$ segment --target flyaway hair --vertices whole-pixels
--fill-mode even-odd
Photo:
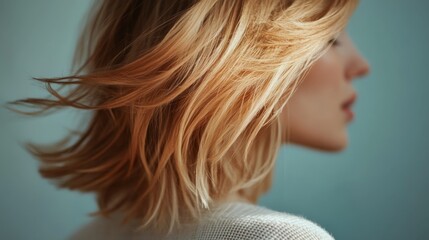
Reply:
[[[281,141],[281,128],[279,114],[311,66],[329,47],[328,42],[344,29],[358,2],[353,0],[180,0],[173,1],[105,0],[95,2],[88,22],[81,36],[76,53],[75,69],[73,75],[56,78],[36,78],[45,84],[52,97],[45,99],[29,98],[16,101],[12,104],[29,107],[37,113],[68,107],[91,111],[91,120],[76,141],[68,142],[64,141],[50,148],[29,144],[28,148],[42,163],[39,170],[43,177],[55,180],[61,188],[96,193],[99,209],[95,214],[106,215],[118,211],[124,212],[125,220],[137,219],[143,228],[148,227],[172,231],[187,219],[196,220],[203,211],[230,194],[235,193],[253,202],[270,187],[271,175]]]

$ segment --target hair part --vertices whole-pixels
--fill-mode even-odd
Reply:
[[[43,162],[39,170],[43,177],[57,180],[60,187],[79,191],[96,193],[99,209],[96,214],[105,215],[118,211],[125,212],[125,220],[139,219],[141,226],[172,230],[188,219],[196,220],[203,211],[230,194],[235,193],[253,202],[270,187],[271,175],[281,142],[281,128],[279,114],[312,64],[327,50],[329,40],[344,28],[357,3],[349,0],[299,1],[274,0],[266,1],[241,0],[233,1],[224,0],[126,1],[105,0],[96,2],[91,12],[92,16],[83,33],[77,49],[75,65],[82,63],[73,75],[57,78],[40,78],[54,98],[50,99],[30,98],[16,101],[15,103],[45,110],[69,107],[91,111],[93,115],[86,129],[74,143],[61,142],[54,150],[31,144],[28,149]],[[68,87],[67,93],[61,93],[52,86]]]

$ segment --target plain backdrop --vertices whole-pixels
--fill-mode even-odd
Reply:
[[[356,45],[371,65],[371,75],[354,83],[359,95],[355,108],[356,118],[349,126],[350,143],[348,148],[339,154],[325,153],[295,146],[285,146],[280,150],[272,190],[260,200],[260,204],[281,211],[303,216],[321,225],[337,239],[429,239],[429,148],[428,139],[429,133],[428,80],[429,32],[427,25],[429,21],[429,2],[413,0],[408,1],[392,0],[362,0],[349,24],[348,31]],[[1,107],[0,112],[0,239],[64,239],[90,218],[86,214],[97,209],[92,196],[58,189],[51,183],[41,178],[37,172],[37,162],[20,145],[27,141],[48,143],[58,139],[70,129],[81,127],[81,112],[66,111],[44,117],[32,118],[20,116]],[[51,77],[69,74],[76,39],[83,22],[83,17],[90,4],[90,0],[40,0],[36,1],[12,0],[0,0],[0,98],[1,104],[18,98],[47,96],[42,87],[30,77]]]

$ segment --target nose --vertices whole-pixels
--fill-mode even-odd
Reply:
[[[354,72],[355,77],[362,77],[368,75],[370,71],[370,66],[367,60],[359,53],[358,52],[356,59],[357,57],[355,64],[355,74]]]
[[[370,66],[368,62],[362,55],[356,47],[353,42],[349,37],[348,39],[350,44],[349,47],[349,53],[350,53],[349,57],[347,73],[347,79],[352,80],[355,78],[363,77],[369,74],[370,72]]]

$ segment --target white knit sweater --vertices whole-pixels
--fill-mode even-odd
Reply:
[[[331,235],[318,225],[302,217],[270,210],[266,208],[246,203],[238,202],[234,202],[221,205],[208,215],[203,218],[196,224],[188,226],[186,229],[166,236],[157,235],[149,231],[139,232],[134,232],[132,226],[123,226],[119,225],[120,219],[113,217],[104,219],[98,218],[86,225],[74,234],[70,239],[75,240],[94,240],[101,239],[105,240],[130,239],[162,239],[173,240],[196,239],[211,240],[226,239],[230,240],[273,239],[307,240],[334,239]]]

